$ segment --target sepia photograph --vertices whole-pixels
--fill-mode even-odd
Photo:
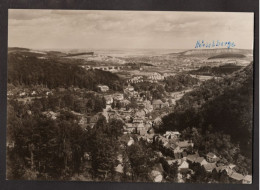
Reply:
[[[6,153],[6,180],[76,181],[97,182],[144,182],[167,183],[252,184],[253,126],[253,77],[254,13],[248,12],[131,11],[115,10],[88,10],[8,9],[7,100]]]

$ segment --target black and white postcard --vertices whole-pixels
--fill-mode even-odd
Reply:
[[[8,14],[7,104],[6,165],[6,180],[35,180],[117,182],[193,183],[252,184],[253,126],[253,70],[254,12],[208,12],[93,10],[9,9]]]

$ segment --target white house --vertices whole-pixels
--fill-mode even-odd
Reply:
[[[101,91],[102,92],[107,92],[109,89],[109,87],[105,85],[98,85],[98,87]]]
[[[252,182],[252,175],[247,175],[243,178],[242,183],[245,184],[251,184]]]
[[[120,101],[124,100],[124,98],[123,94],[119,93],[113,95],[114,99],[115,100]]]
[[[179,162],[178,170],[181,171],[187,171],[189,168],[189,163],[186,161],[182,159],[180,163]]]
[[[106,95],[108,96],[104,96],[105,100],[106,100],[106,104],[109,105],[111,105],[113,102],[113,97],[110,95]]]

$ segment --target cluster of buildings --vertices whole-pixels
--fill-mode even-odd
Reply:
[[[157,72],[150,72],[152,73],[147,73],[147,75],[143,76],[134,76],[126,81],[130,84],[135,84],[146,81],[153,83],[161,81],[163,81],[166,77],[173,76],[176,74],[174,73],[167,73],[161,74]]]
[[[135,76],[132,78],[127,80],[128,83],[130,84],[134,84],[139,83],[144,81],[143,76]]]
[[[155,72],[153,73],[148,76],[148,80],[153,81],[160,81],[164,80],[164,76],[162,74]]]
[[[106,85],[100,85],[102,84],[98,85],[98,87],[101,92],[105,92],[109,91],[109,87]]]
[[[125,133],[145,134],[154,125],[161,119],[159,117],[153,120],[151,116],[151,113],[156,110],[159,110],[166,107],[170,106],[168,102],[164,102],[160,99],[152,101],[148,100],[144,96],[140,96],[139,92],[135,91],[133,86],[128,86],[124,89],[124,93],[116,93],[104,96],[106,103],[106,109],[104,109],[103,114],[108,120],[113,118],[120,119],[125,123],[124,130],[125,128]],[[132,108],[128,106],[131,102],[130,99],[134,98],[136,102],[135,102],[138,108]],[[119,102],[120,108],[116,106]]]
[[[46,88],[40,88],[36,90],[28,89],[18,90],[20,89],[8,90],[7,93],[7,97],[15,97],[19,98],[32,97],[43,96],[47,96],[52,94],[54,93],[50,90]]]
[[[169,103],[167,102],[163,102],[162,100],[158,99],[159,100],[154,100],[152,103],[154,109],[161,109],[165,107],[169,107]]]
[[[225,171],[227,171],[226,172],[230,179],[238,182],[242,182],[244,184],[251,184],[252,182],[252,176],[250,175],[243,175],[239,173],[238,174],[235,170],[236,165],[232,164],[224,165],[223,163],[219,162],[217,162],[221,159],[213,153],[211,152],[210,152],[204,157],[200,157],[198,154],[188,155],[186,159],[190,162],[193,163],[198,163],[208,172],[213,172],[214,168],[218,173]]]
[[[8,90],[7,93],[7,99],[14,98],[19,102],[21,102],[25,104],[30,103],[35,99],[39,99],[45,96],[46,97],[53,94],[54,93],[50,90],[46,88],[40,88],[36,90],[28,89],[19,90],[21,89]]]
[[[182,174],[190,171],[191,173],[195,172],[190,168],[191,163],[196,163],[201,165],[205,170],[205,171],[210,173],[214,170],[219,173],[225,171],[231,180],[245,184],[252,184],[252,175],[243,175],[235,171],[235,165],[233,164],[224,165],[224,164],[220,162],[220,157],[213,153],[209,152],[205,155],[201,157],[198,153],[194,153],[193,149],[194,145],[192,141],[186,140],[180,140],[180,136],[181,134],[177,131],[168,131],[163,135],[159,135],[152,132],[147,131],[147,134],[141,134],[138,136],[138,140],[141,139],[145,140],[149,143],[156,143],[159,147],[159,151],[155,151],[156,154],[161,157],[164,157],[169,165],[177,163],[178,167],[178,172],[179,172],[178,176],[182,176]],[[155,180],[158,178],[154,177],[155,183],[156,182],[161,182],[163,179],[159,178],[161,180]],[[130,144],[129,142],[129,146],[134,144],[133,138]],[[183,181],[180,177],[179,182]],[[158,173],[162,174],[162,171]]]

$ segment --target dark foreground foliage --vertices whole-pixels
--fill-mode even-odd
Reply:
[[[252,64],[243,70],[237,72],[232,75],[220,80],[218,79],[213,79],[202,84],[200,88],[186,94],[184,96],[180,101],[178,101],[173,112],[163,118],[163,123],[160,128],[161,132],[168,130],[173,130],[184,131],[187,137],[194,140],[196,146],[205,154],[209,150],[214,150],[224,157],[230,162],[235,162],[240,166],[242,171],[251,171],[252,145],[253,94],[253,75]]]

